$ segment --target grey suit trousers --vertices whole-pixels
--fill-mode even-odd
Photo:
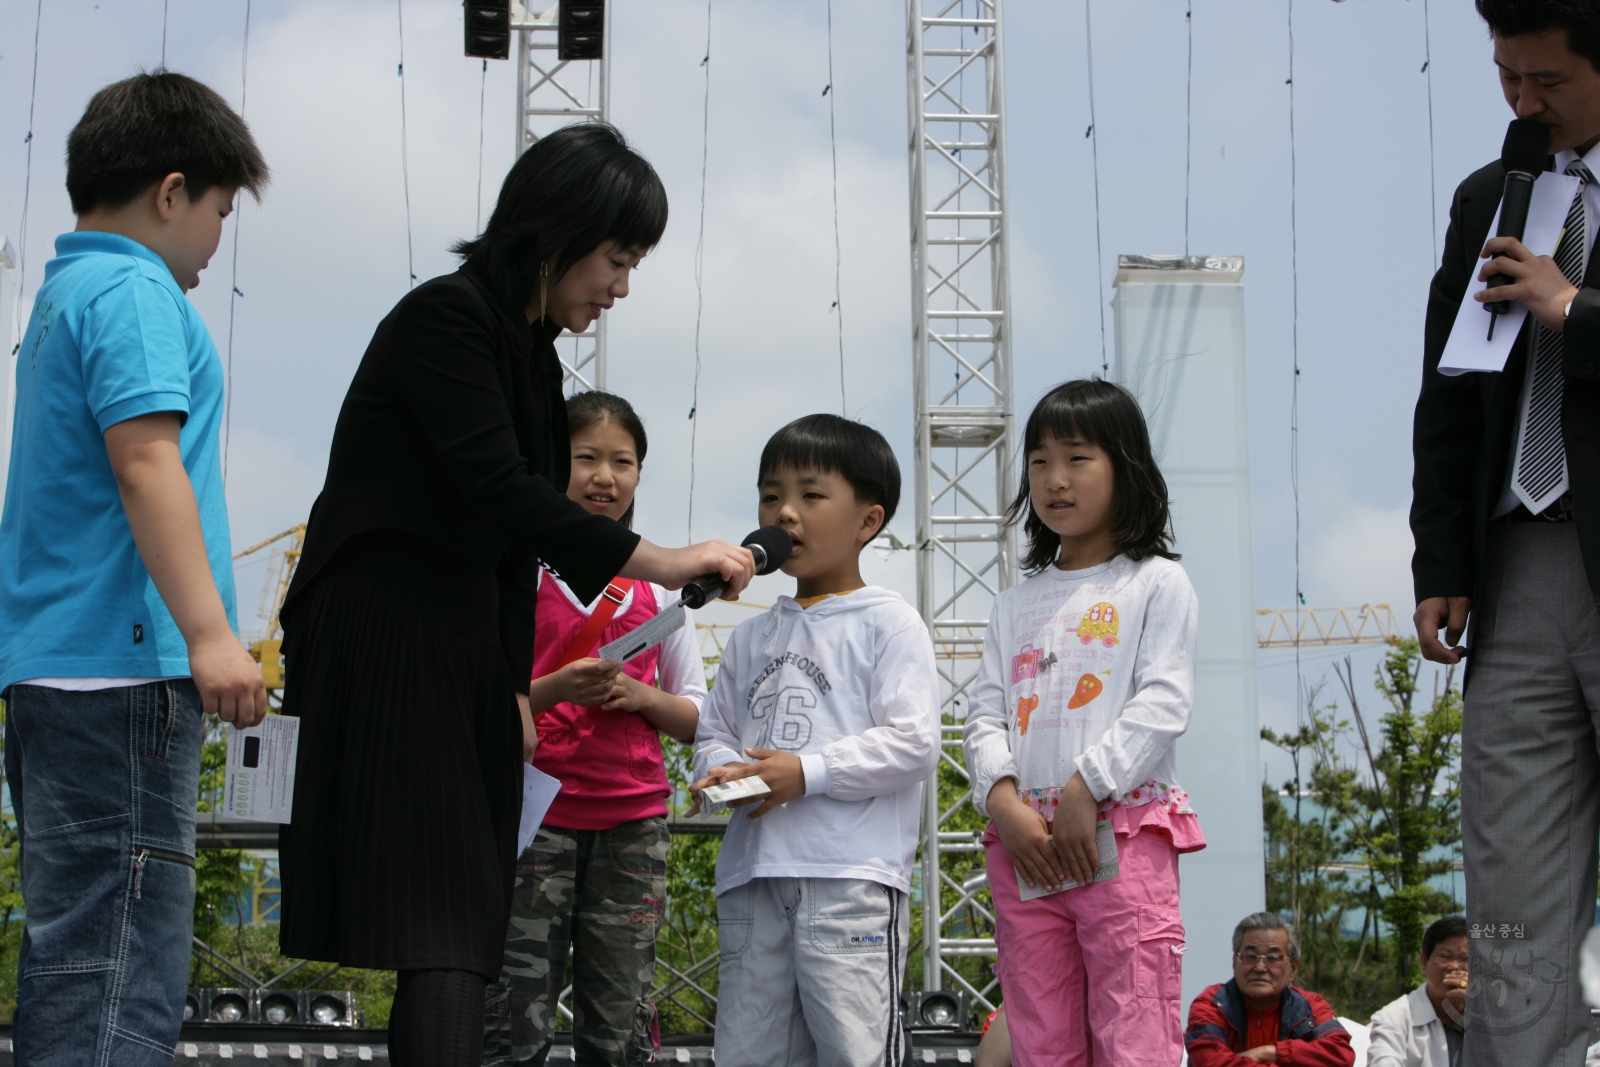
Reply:
[[[1470,956],[1463,1067],[1579,1067],[1592,1033],[1578,975],[1579,947],[1596,918],[1597,837],[1600,832],[1600,620],[1581,559],[1575,524],[1492,523],[1485,567],[1474,612],[1471,663],[1465,694],[1462,770],[1463,843]]]

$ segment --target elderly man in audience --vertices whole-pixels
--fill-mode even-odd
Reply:
[[[1425,932],[1420,957],[1426,980],[1423,985],[1385,1006],[1371,1018],[1368,1067],[1459,1067],[1464,1036],[1462,1026],[1468,980],[1468,954],[1467,923],[1463,916],[1453,915],[1436,920]]]
[[[1291,985],[1299,969],[1300,946],[1297,932],[1276,913],[1262,912],[1244,918],[1232,933],[1234,977],[1228,982],[1207,987],[1191,1005],[1185,1042],[1192,1067],[1250,1067],[1261,1062],[1299,1067],[1353,1067],[1355,1056],[1348,1033],[1338,1021],[1331,1006],[1321,997]]]

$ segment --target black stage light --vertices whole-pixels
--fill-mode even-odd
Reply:
[[[561,60],[597,60],[604,57],[604,0],[561,0],[558,18],[558,55]]]
[[[939,990],[941,991],[909,992],[902,995],[902,1024],[907,1031],[958,1031],[968,1029],[971,1013],[971,1002],[969,994],[963,991]]]
[[[324,1026],[353,1027],[359,1025],[352,992],[346,991],[303,991],[301,995],[305,1006],[304,1019],[307,1023]]]
[[[357,1009],[354,993],[350,991],[223,988],[192,988],[187,991],[183,1017],[186,1022],[352,1029],[364,1025],[363,1015]]]
[[[300,1015],[299,999],[294,993],[284,992],[262,992],[260,1004],[260,1016],[262,1021],[274,1025],[279,1025],[296,1022]]]
[[[464,0],[465,55],[469,57],[505,59],[509,58],[511,35],[511,21],[510,0]]]
[[[211,991],[205,1019],[211,1022],[236,1023],[249,1021],[250,1013],[250,991],[243,989],[219,989]]]

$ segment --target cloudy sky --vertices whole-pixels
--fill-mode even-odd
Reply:
[[[1103,259],[1097,260],[1084,7],[1081,0],[1007,0],[1006,31],[1016,402],[1022,414],[1054,382],[1096,371],[1101,363],[1100,310],[1118,253],[1184,251],[1186,202],[1190,251],[1246,256],[1257,604],[1288,607],[1294,594],[1294,510],[1287,462],[1296,244],[1298,253],[1303,588],[1313,606],[1390,602],[1409,630],[1409,420],[1417,386],[1425,294],[1454,184],[1497,153],[1506,120],[1483,28],[1465,2],[1427,8],[1423,0],[1294,1],[1294,158],[1291,164],[1288,0],[1193,0],[1192,126],[1186,126],[1188,54],[1184,0],[1096,0],[1093,28]],[[407,288],[408,231],[401,157],[400,11],[394,0],[252,0],[247,79],[241,79],[246,0],[48,0],[40,28],[23,312],[59,233],[73,226],[64,186],[63,139],[96,88],[163,60],[171,67],[203,79],[244,110],[275,174],[265,200],[238,211],[238,290],[232,321],[233,398],[228,492],[235,545],[244,546],[303,519],[319,488],[340,400],[374,326]],[[806,412],[839,409],[829,147],[826,0],[712,0],[700,425],[694,535],[738,537],[752,524],[754,455],[771,429]],[[696,291],[692,269],[699,205],[707,5],[701,0],[613,0],[613,119],[661,172],[673,201],[672,225],[612,317],[610,387],[634,400],[653,434],[638,513],[646,536],[672,544],[685,538]],[[904,4],[878,0],[835,4],[833,33],[848,413],[883,430],[909,466],[911,431]],[[487,206],[513,156],[515,69],[463,58],[457,0],[403,0],[412,256],[423,279],[453,269],[448,243],[475,230],[480,189]],[[17,244],[23,213],[36,0],[0,0],[0,229]],[[228,358],[233,228],[193,296]],[[1295,666],[1282,652],[1262,654],[1263,721],[1293,723]],[[912,593],[909,560],[872,556],[871,577]],[[241,623],[249,629],[264,570],[241,568]],[[1313,681],[1334,657],[1326,651],[1302,657]],[[910,504],[894,524],[910,540]]]

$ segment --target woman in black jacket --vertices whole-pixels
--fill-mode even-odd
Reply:
[[[485,984],[499,973],[508,917],[521,797],[523,739],[520,715],[531,672],[536,573],[541,560],[588,601],[619,574],[675,587],[699,573],[721,572],[737,593],[753,574],[749,552],[718,541],[672,551],[656,547],[609,518],[590,515],[568,498],[568,434],[554,339],[563,327],[581,333],[628,291],[628,273],[659,240],[667,219],[666,195],[656,172],[609,125],[587,124],[562,129],[535,144],[512,166],[484,235],[458,245],[462,269],[416,287],[379,325],[350,386],[335,430],[325,487],[313,508],[303,555],[282,612],[287,675],[283,710],[302,719],[293,819],[281,832],[282,948],[287,955],[400,972],[390,1023],[390,1055],[397,1067],[480,1062]]]

